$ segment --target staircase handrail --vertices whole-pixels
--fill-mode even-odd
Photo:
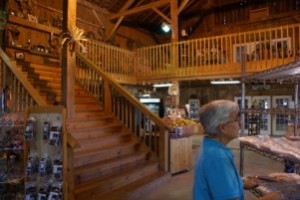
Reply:
[[[141,148],[147,148],[153,156],[157,158],[159,163],[159,168],[163,171],[168,171],[169,167],[169,141],[168,141],[172,128],[165,123],[165,122],[139,101],[108,74],[99,68],[83,54],[77,51],[76,52],[76,65],[75,76],[76,80],[96,98],[102,103],[105,111],[114,115],[120,122],[124,124],[126,128],[132,132],[142,145]]]
[[[151,120],[152,120],[158,125],[167,129],[171,131],[173,129],[169,126],[164,122],[154,113],[144,105],[140,102],[132,95],[126,90],[117,82],[115,81],[107,75],[106,74],[104,71],[96,67],[96,65],[86,58],[84,54],[78,51],[76,51],[76,56],[85,61],[87,65],[101,75],[102,78],[108,83],[120,92],[127,100],[138,108],[145,114],[149,116],[150,116]]]
[[[41,97],[37,91],[36,91],[32,85],[22,74],[16,67],[12,62],[8,56],[3,50],[4,49],[0,48],[0,57],[6,65],[16,77],[20,82],[26,90],[30,95],[37,105],[43,106],[41,105],[46,105],[46,103]]]

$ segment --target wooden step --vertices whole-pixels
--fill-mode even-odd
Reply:
[[[39,69],[32,69],[32,73],[33,72],[40,75],[52,77],[61,77],[61,72],[59,71],[46,71]]]
[[[84,119],[86,120],[76,120],[72,122],[70,120],[67,125],[69,129],[86,128],[91,128],[104,126],[108,123],[113,122],[115,119],[111,117],[107,116],[108,117],[89,118]]]
[[[101,137],[89,138],[83,139],[79,141],[80,146],[81,147],[75,150],[76,153],[81,152],[79,153],[85,152],[89,152],[99,148],[101,145],[101,149],[102,148],[108,147],[132,141],[133,135],[128,133],[129,132],[120,132],[122,133],[117,133],[109,135],[110,136]]]
[[[83,89],[76,89],[75,92],[75,97],[89,97],[92,95],[90,93]]]
[[[61,77],[52,77],[39,75],[39,79],[42,80],[52,82],[61,83]]]
[[[92,96],[89,95],[84,97],[82,96],[75,96],[75,104],[79,104],[90,103],[100,103]]]
[[[134,166],[145,161],[147,157],[147,152],[143,151],[139,152],[136,152],[129,154],[124,155],[119,157],[106,160],[95,163],[82,166],[75,169],[75,184],[78,185],[88,181],[91,181],[93,179],[97,179],[101,177],[107,176],[108,174],[112,174],[120,169],[124,169],[129,167],[130,166]]]
[[[112,176],[110,176],[104,179],[100,179],[99,181],[94,181],[84,184],[75,187],[75,195],[77,200],[86,199],[102,199],[100,198],[99,198],[102,194],[116,189],[133,182],[144,177],[149,176],[153,174],[158,171],[158,165],[156,162],[150,163],[146,162],[137,167],[131,168],[127,170],[125,170]]]
[[[95,200],[99,199],[104,200],[138,200],[143,199],[143,196],[158,188],[162,185],[163,185],[171,179],[171,177],[170,173],[165,172],[161,171],[158,171],[151,174],[135,181],[119,188],[100,195],[96,197],[91,198],[91,200]]]
[[[111,135],[117,133],[115,132],[120,132],[124,131],[125,128],[124,127],[121,123],[117,122],[113,122],[104,126],[92,128],[80,129],[69,129],[73,136],[76,140],[80,140],[88,138],[101,137],[103,137]]]
[[[111,114],[105,113],[106,112],[92,111],[83,111],[79,112],[75,112],[75,114],[72,120],[80,120],[90,118],[104,117],[109,116],[107,117],[111,117]]]
[[[57,89],[61,90],[61,82],[50,81],[42,80],[38,80],[36,78],[34,83],[38,85],[42,85],[42,86],[51,88],[52,89]]]
[[[139,149],[140,145],[139,143],[130,141],[131,142],[127,142],[113,146],[103,148],[99,147],[96,149],[92,149],[89,151],[80,152],[80,148],[76,148],[79,149],[75,151],[74,166],[75,167],[83,166],[87,163],[94,163],[105,160],[117,157],[131,153],[135,152]]]
[[[31,68],[42,71],[55,72],[59,72],[60,74],[61,70],[61,67],[59,66],[55,66],[43,65],[35,64],[31,63],[30,66]]]
[[[95,103],[91,104],[75,104],[74,108],[75,112],[84,111],[99,111],[99,112],[103,111],[103,109],[99,103]]]
[[[61,88],[59,87],[53,87],[47,86],[47,84],[44,85],[40,84],[36,84],[37,86],[41,88],[41,90],[49,91],[50,92],[54,93],[61,94]]]

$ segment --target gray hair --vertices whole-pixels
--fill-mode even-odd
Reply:
[[[201,107],[200,112],[200,122],[204,129],[206,133],[210,135],[216,134],[220,133],[218,128],[220,125],[228,123],[230,119],[230,115],[234,113],[238,113],[239,112],[239,108],[238,104],[232,101],[226,100],[215,100]]]

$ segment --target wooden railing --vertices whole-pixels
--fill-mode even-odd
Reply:
[[[155,46],[141,48],[137,50],[138,82],[146,81],[184,79],[208,79],[215,78],[238,77],[241,75],[241,55],[245,52],[247,58],[246,69],[246,73],[250,73],[260,71],[271,68],[294,61],[299,52],[300,44],[300,23],[294,25],[290,25],[260,30],[212,37],[203,38],[192,40]]]
[[[161,169],[168,171],[168,131],[170,129],[160,118],[141,103],[118,83],[101,69],[98,67],[91,61],[86,58],[84,54],[76,51],[76,68],[75,73],[76,81],[80,83],[84,88],[88,90],[102,103],[104,108],[109,112],[114,114],[126,127],[132,131],[139,140],[147,146],[158,156]]]
[[[85,48],[81,50],[89,60],[90,60],[100,69],[108,74],[112,78],[120,83],[135,84],[136,82],[136,72],[134,60],[135,60],[135,53],[124,49],[103,43],[96,41],[89,40],[82,43]]]
[[[0,87],[3,91],[1,93],[1,99],[3,99],[1,106],[1,113],[6,112],[21,112],[30,106],[37,105],[46,105],[45,101],[41,97],[38,93],[29,82],[16,67],[14,63],[10,59],[0,47],[0,57],[2,70],[1,71],[1,78],[2,78]]]
[[[90,60],[100,69],[107,73],[115,80],[120,83],[134,84],[138,83],[159,81],[205,79],[222,78],[241,77],[241,60],[242,54],[246,53],[246,72],[247,74],[264,70],[276,67],[280,65],[295,61],[295,57],[299,57],[300,39],[300,24],[290,25],[259,30],[198,39],[140,48],[133,52],[95,41],[90,41],[83,43],[86,57]]]

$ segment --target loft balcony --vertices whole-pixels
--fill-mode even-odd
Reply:
[[[108,73],[116,80],[121,83],[133,84],[147,82],[174,80],[201,80],[219,78],[236,78],[241,76],[242,55],[245,55],[245,64],[246,74],[249,74],[272,68],[295,61],[299,57],[300,39],[300,24],[295,24],[271,28],[212,37],[201,38],[192,40],[140,48],[133,52],[94,41],[89,41],[85,43],[86,49],[85,55],[101,69]]]

